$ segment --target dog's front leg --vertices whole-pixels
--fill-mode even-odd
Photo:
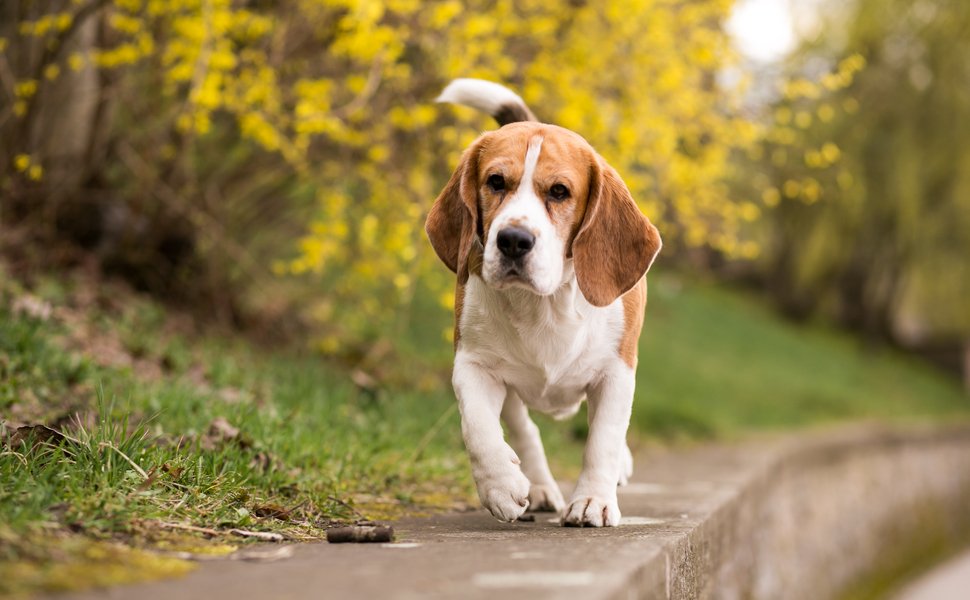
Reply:
[[[516,520],[527,508],[530,483],[519,467],[520,461],[513,449],[505,442],[500,421],[500,416],[506,393],[506,386],[480,365],[467,353],[460,350],[456,355],[453,376],[453,383],[461,414],[462,432],[480,499],[483,505],[499,520],[509,522]]]
[[[519,397],[511,391],[507,396],[502,411],[502,418],[508,429],[510,442],[522,461],[521,468],[531,483],[529,494],[529,508],[534,511],[543,511],[560,512],[565,505],[563,496],[549,468],[538,427],[531,419],[527,408]]]
[[[609,370],[600,382],[588,390],[589,416],[590,429],[585,450],[583,468],[570,502],[563,514],[562,524],[566,526],[618,526],[620,518],[616,489],[621,469],[625,440],[631,414],[636,374],[624,364]]]

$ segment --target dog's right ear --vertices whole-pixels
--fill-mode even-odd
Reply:
[[[478,174],[478,162],[484,136],[482,136],[463,153],[459,164],[432,207],[426,221],[425,230],[437,255],[453,272],[457,273],[459,283],[466,283],[469,275],[468,262],[469,252],[479,237]]]

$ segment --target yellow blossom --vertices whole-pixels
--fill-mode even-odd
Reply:
[[[833,119],[835,115],[835,109],[828,103],[824,103],[819,106],[816,113],[820,121],[824,123],[828,123]]]
[[[18,82],[15,86],[14,91],[16,98],[30,98],[37,92],[37,81],[32,79],[28,79]]]
[[[839,160],[841,153],[837,145],[831,142],[828,142],[823,145],[820,152],[823,158],[830,164],[834,163]]]
[[[789,179],[784,182],[782,189],[785,196],[791,198],[796,198],[800,194],[802,187],[798,181],[793,179]]]
[[[769,187],[762,192],[762,199],[765,205],[771,207],[777,206],[781,199],[781,195],[778,189],[773,187]]]

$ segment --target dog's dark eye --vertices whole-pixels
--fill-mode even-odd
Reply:
[[[498,174],[492,174],[487,179],[487,184],[493,191],[498,192],[505,190],[505,181],[503,176]]]
[[[567,187],[561,184],[555,184],[549,188],[549,194],[553,200],[560,201],[565,200],[569,195],[569,191]]]

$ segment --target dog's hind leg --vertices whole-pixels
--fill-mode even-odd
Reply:
[[[618,486],[626,486],[633,474],[633,469],[634,465],[632,453],[629,447],[629,444],[625,442],[620,457],[620,470],[618,482]]]
[[[508,428],[509,441],[521,460],[521,469],[531,483],[529,494],[530,510],[558,512],[564,508],[565,502],[561,492],[550,471],[538,428],[529,416],[528,409],[517,395],[510,391],[507,396],[500,416]]]

